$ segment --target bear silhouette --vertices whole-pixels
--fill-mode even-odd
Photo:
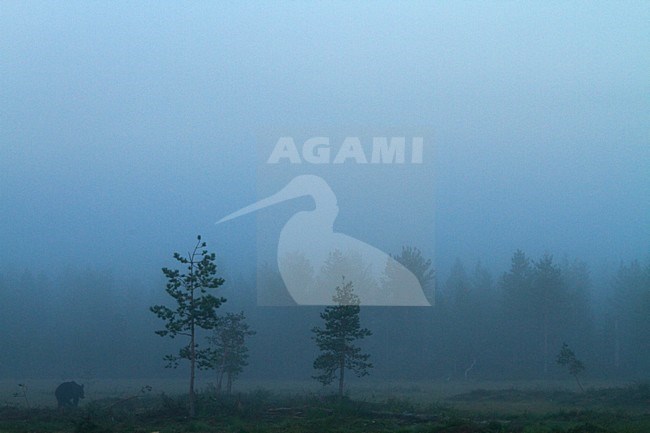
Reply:
[[[55,396],[57,400],[59,408],[67,406],[70,407],[77,407],[79,400],[84,398],[84,385],[80,385],[73,381],[69,382],[65,382],[61,384],[56,388],[55,392]]]

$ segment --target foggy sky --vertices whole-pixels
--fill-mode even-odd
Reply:
[[[448,268],[457,256],[470,261],[480,259],[491,269],[506,269],[513,250],[521,248],[535,257],[544,252],[584,259],[596,266],[649,256],[650,233],[650,6],[647,2],[501,3],[414,2],[410,3],[225,3],[1,2],[0,15],[0,268],[46,269],[67,266],[108,268],[129,274],[157,275],[174,250],[185,251],[199,232],[231,267],[255,262],[255,237],[253,220],[225,228],[214,224],[218,219],[256,200],[255,134],[262,128],[344,125],[348,127],[424,127],[433,132],[435,158],[435,262]],[[371,230],[388,230],[379,219]],[[426,252],[434,251],[431,245],[416,245]]]

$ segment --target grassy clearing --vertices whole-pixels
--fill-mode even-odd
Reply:
[[[159,432],[163,433],[194,432],[408,432],[484,433],[511,432],[517,433],[558,432],[576,433],[585,432],[650,432],[650,386],[646,385],[593,389],[580,393],[528,383],[529,387],[493,387],[489,384],[473,389],[465,384],[455,384],[454,389],[462,392],[446,394],[452,390],[437,383],[438,393],[432,395],[431,384],[397,383],[355,388],[351,396],[339,401],[318,387],[307,388],[285,383],[282,391],[270,392],[268,388],[252,387],[229,396],[218,396],[206,385],[198,397],[198,418],[188,421],[186,399],[181,392],[168,394],[161,390],[162,383],[144,381],[153,389],[143,393],[139,383],[119,390],[112,395],[86,399],[78,409],[59,410],[49,405],[28,404],[17,396],[0,404],[0,432],[21,433],[42,431],[68,433]],[[109,394],[109,387],[95,395]],[[43,391],[31,385],[27,391]]]
[[[390,381],[367,378],[356,381],[353,377],[348,386],[348,394],[351,399],[373,402],[381,402],[389,398],[411,401],[423,405],[434,404],[457,395],[468,393],[475,390],[499,390],[512,389],[528,391],[566,391],[571,392],[576,390],[575,382],[570,380],[562,381]],[[80,403],[84,405],[91,401],[114,398],[124,398],[138,394],[143,386],[151,386],[151,396],[160,394],[177,395],[187,392],[187,382],[186,378],[172,379],[100,379],[89,377],[76,379],[78,383],[85,385],[86,399]],[[19,384],[25,384],[30,407],[55,407],[54,389],[64,380],[34,380],[17,378],[0,380],[0,405],[26,407]],[[279,395],[303,395],[312,394],[327,395],[331,390],[310,379],[300,380],[257,380],[243,379],[235,382],[235,392],[250,392],[259,389],[268,389]],[[623,382],[601,381],[590,381],[587,386],[593,389],[624,388],[632,384]],[[210,391],[212,384],[210,379],[197,382],[197,389]]]
[[[456,408],[477,412],[496,411],[503,413],[544,413],[560,411],[607,411],[618,410],[638,414],[650,413],[650,385],[644,384],[638,384],[625,387],[598,389],[589,389],[583,393],[578,393],[561,390],[525,390],[515,389],[495,390],[477,389],[470,392],[451,397],[447,400]]]

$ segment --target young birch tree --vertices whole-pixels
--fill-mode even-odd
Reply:
[[[205,368],[212,368],[217,370],[217,391],[221,392],[224,376],[226,379],[226,390],[227,394],[231,394],[233,380],[242,372],[244,367],[248,364],[248,348],[245,343],[246,338],[256,334],[250,327],[245,318],[244,311],[237,313],[229,313],[224,317],[220,317],[218,321],[218,326],[213,330],[213,335],[208,338],[212,346],[209,360],[205,364]]]

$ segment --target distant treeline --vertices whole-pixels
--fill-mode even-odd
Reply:
[[[375,367],[371,375],[378,379],[482,380],[563,378],[567,374],[556,365],[555,358],[566,341],[586,367],[585,377],[647,380],[650,376],[650,263],[632,262],[621,264],[618,270],[603,281],[593,282],[589,267],[581,261],[557,261],[549,254],[535,259],[518,250],[513,256],[510,268],[495,277],[479,263],[468,268],[458,259],[447,274],[435,273],[435,307],[361,307],[361,323],[374,333],[362,343]],[[89,270],[69,270],[56,275],[37,274],[27,271],[0,273],[0,378],[72,378],[185,376],[185,368],[174,371],[164,370],[162,356],[178,349],[174,340],[164,341],[153,334],[162,324],[148,309],[151,305],[165,303],[164,281],[129,281],[105,271]],[[320,323],[321,307],[256,307],[255,277],[228,280],[219,293],[228,299],[222,311],[244,311],[256,335],[250,339],[250,363],[242,377],[292,379],[308,379],[314,374],[312,364],[317,352],[310,329]]]

